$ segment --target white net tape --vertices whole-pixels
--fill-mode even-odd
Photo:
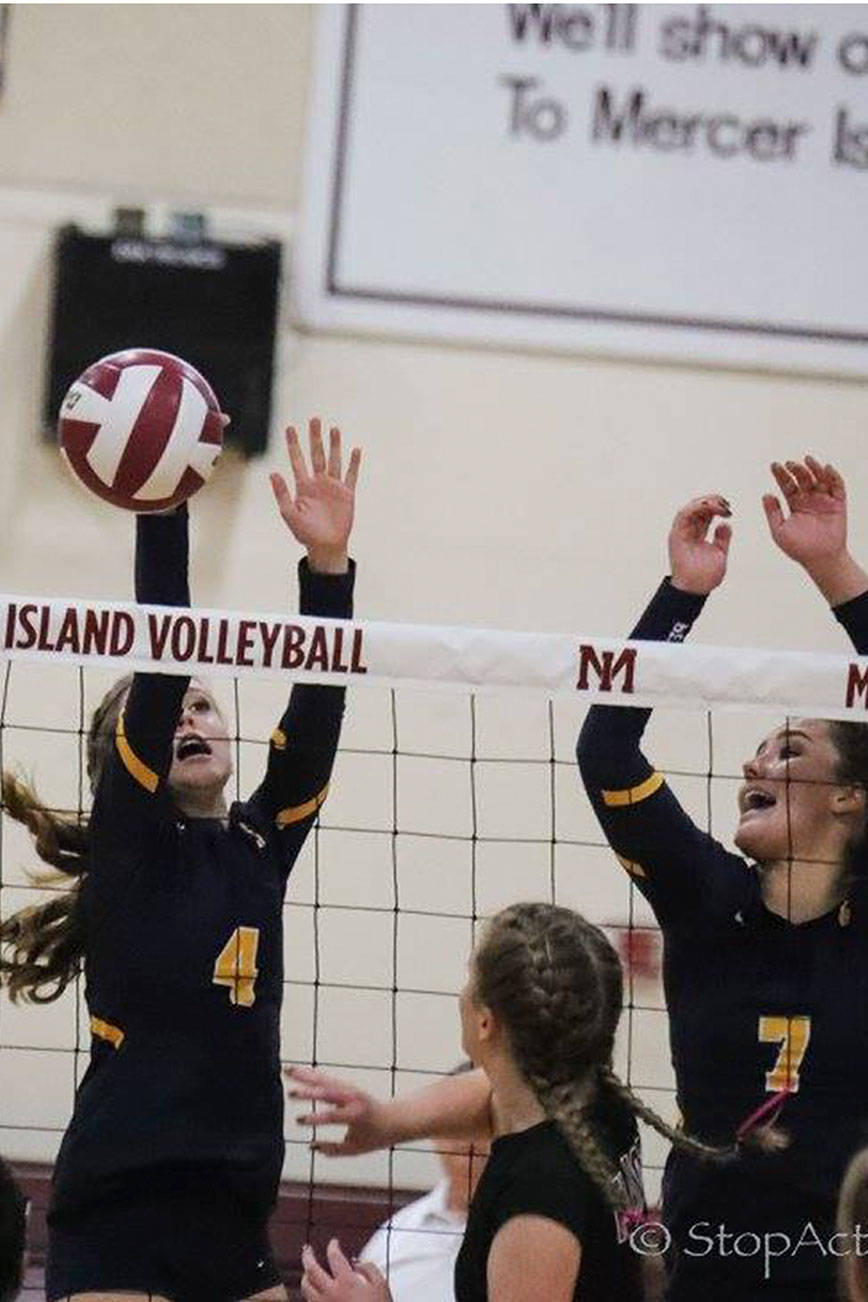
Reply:
[[[0,596],[1,657],[5,658],[192,674],[263,677],[345,685],[352,681],[381,686],[437,685],[481,689],[522,688],[553,695],[571,693],[612,704],[709,708],[758,708],[836,718],[854,717],[868,708],[868,660],[848,656],[617,640],[572,634],[545,634],[452,627],[356,622],[276,615],[25,597]]]

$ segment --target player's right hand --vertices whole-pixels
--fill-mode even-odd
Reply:
[[[728,502],[720,494],[710,494],[691,500],[678,511],[670,529],[668,546],[673,586],[682,591],[699,595],[707,595],[722,582],[726,572],[728,552],[732,532],[729,523],[717,523],[711,537],[707,537],[709,529],[716,517],[729,518],[732,513]]]
[[[337,1239],[333,1238],[328,1244],[326,1250],[327,1268],[320,1264],[311,1246],[306,1244],[302,1250],[303,1277],[301,1281],[301,1292],[305,1302],[393,1302],[393,1296],[384,1277],[372,1262],[352,1262],[345,1256]]]
[[[286,429],[286,447],[295,482],[295,496],[290,490],[283,476],[278,471],[271,474],[270,481],[280,515],[296,539],[306,547],[311,568],[320,573],[342,574],[347,571],[347,547],[354,519],[355,493],[361,462],[361,450],[353,447],[345,476],[342,472],[342,443],[340,429],[331,427],[328,459],[323,445],[321,421],[317,416],[309,420],[310,469],[302,451],[297,431],[292,425]]]
[[[310,1128],[315,1135],[310,1147],[328,1156],[355,1156],[387,1147],[393,1140],[388,1131],[382,1103],[349,1082],[330,1076],[316,1068],[292,1067],[284,1069],[284,1075],[290,1083],[288,1094],[290,1099],[311,1101],[321,1105],[316,1110],[296,1117],[296,1124]],[[326,1125],[345,1125],[347,1130],[341,1140],[323,1140],[316,1137],[317,1128]]]

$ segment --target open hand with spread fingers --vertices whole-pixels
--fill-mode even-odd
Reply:
[[[306,1302],[393,1302],[392,1295],[385,1279],[377,1267],[371,1262],[349,1262],[336,1239],[331,1239],[327,1246],[326,1253],[329,1269],[319,1263],[312,1248],[306,1244],[302,1251],[302,1264],[304,1272],[301,1283],[301,1293]]]
[[[316,1135],[317,1127],[342,1125],[347,1128],[342,1139],[329,1141],[316,1138],[311,1143],[312,1148],[329,1156],[351,1156],[367,1153],[389,1146],[395,1139],[387,1125],[378,1101],[354,1085],[331,1076],[315,1068],[295,1067],[284,1069],[284,1075],[290,1083],[289,1099],[310,1101],[320,1105],[316,1110],[296,1117],[296,1124],[310,1128]]]
[[[731,515],[731,509],[725,498],[718,494],[710,494],[690,500],[677,512],[667,539],[673,585],[682,591],[705,596],[722,582],[726,572],[728,553],[731,537],[731,527],[726,521]],[[723,517],[709,538],[709,530],[716,517]]]
[[[280,514],[296,539],[306,547],[311,568],[320,573],[345,573],[348,565],[347,546],[354,518],[355,492],[361,461],[361,450],[353,447],[345,475],[342,471],[341,432],[335,427],[330,428],[328,458],[325,453],[320,419],[314,416],[309,422],[310,470],[301,446],[297,430],[291,425],[286,432],[286,443],[294,480],[294,496],[281,473],[271,473],[270,480]]]
[[[786,515],[778,497],[770,493],[763,496],[763,505],[773,539],[785,554],[807,568],[812,562],[835,559],[847,551],[847,501],[845,484],[839,473],[831,464],[823,465],[810,455],[802,461],[772,462],[771,472],[786,504]]]
[[[782,552],[804,568],[834,606],[857,595],[868,587],[868,578],[849,554],[847,547],[847,493],[843,478],[833,465],[821,463],[809,454],[801,461],[772,462],[771,472],[784,500],[786,511],[775,494],[764,494],[762,501],[772,538]]]

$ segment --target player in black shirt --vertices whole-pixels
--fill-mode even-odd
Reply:
[[[283,899],[290,870],[326,796],[343,714],[344,690],[298,685],[270,742],[266,774],[250,799],[227,806],[223,792],[232,771],[231,744],[219,709],[203,685],[178,676],[139,674],[112,689],[95,715],[87,752],[95,802],[79,852],[80,887],[69,906],[61,956],[47,948],[45,915],[21,915],[4,923],[3,936],[16,947],[4,971],[13,993],[59,993],[83,957],[92,1041],[91,1057],[57,1161],[50,1218],[47,1297],[160,1296],[175,1302],[230,1302],[249,1297],[286,1298],[267,1243],[267,1221],[274,1205],[284,1152],[279,1040],[283,973]],[[281,517],[309,553],[300,566],[301,613],[350,617],[354,568],[346,555],[360,455],[355,450],[342,478],[340,434],[333,429],[327,460],[318,421],[310,422],[311,474],[292,428],[286,437],[295,480],[294,497],[279,474],[271,479]],[[137,520],[136,597],[143,603],[187,605],[187,511]],[[7,781],[18,812],[45,842],[47,812]],[[67,831],[54,824],[55,841],[62,844]],[[43,854],[63,868],[63,854]]]
[[[673,1238],[667,1298],[672,1302],[773,1302],[831,1302],[835,1297],[834,1213],[837,1188],[848,1157],[863,1139],[868,1112],[868,865],[865,842],[868,729],[863,723],[793,720],[772,732],[745,763],[735,843],[744,857],[732,853],[693,824],[639,747],[650,710],[594,706],[590,711],[577,747],[582,776],[607,839],[654,911],[665,936],[663,972],[679,1107],[687,1129],[712,1145],[764,1137],[771,1152],[746,1151],[726,1169],[698,1165],[685,1151],[672,1150],[664,1178],[664,1218]],[[809,458],[772,467],[789,511],[771,494],[763,499],[773,539],[815,582],[860,653],[868,653],[868,577],[846,551],[846,489],[835,469]],[[672,569],[632,634],[633,638],[681,641],[725,572],[730,527],[724,522],[707,538],[713,519],[731,514],[724,498],[712,496],[689,503],[676,517],[668,542]]]
[[[455,1273],[455,1302],[641,1302],[642,1257],[634,1250],[634,1231],[643,1220],[644,1204],[636,1113],[684,1147],[700,1150],[689,1138],[666,1127],[613,1073],[611,1059],[622,1003],[622,975],[618,957],[603,933],[571,910],[548,904],[519,904],[490,918],[470,962],[469,980],[460,1000],[464,1051],[482,1071],[430,1086],[421,1097],[434,1104],[415,1111],[412,1099],[378,1104],[360,1091],[310,1070],[292,1069],[293,1096],[331,1105],[298,1120],[313,1126],[348,1124],[341,1142],[317,1142],[317,1147],[331,1154],[360,1152],[436,1131],[491,1140],[491,1154],[473,1197]],[[351,1267],[334,1240],[328,1247],[330,1275],[305,1248],[303,1294],[307,1302],[390,1302],[387,1284],[372,1266]],[[459,1116],[447,1100],[474,1094],[486,1078],[490,1082],[481,1113],[473,1104]]]

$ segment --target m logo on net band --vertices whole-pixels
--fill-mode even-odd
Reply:
[[[858,663],[850,663],[848,673],[846,692],[846,705],[849,708],[861,706],[868,709],[868,668],[863,669]]]
[[[616,690],[623,694],[632,694],[634,690],[634,677],[637,652],[635,648],[625,648],[617,652],[610,650],[597,651],[593,644],[584,643],[579,646],[579,670],[576,690],[598,690],[602,692],[609,692]],[[590,681],[592,673],[595,681]]]

